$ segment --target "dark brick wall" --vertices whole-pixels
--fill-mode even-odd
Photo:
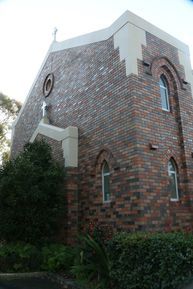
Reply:
[[[148,68],[144,66],[142,61],[138,61],[139,75],[126,76],[125,61],[120,62],[118,49],[114,50],[113,43],[113,38],[93,44],[51,53],[32,91],[26,106],[16,126],[12,149],[12,154],[15,155],[31,137],[41,118],[41,104],[44,99],[42,88],[45,77],[49,73],[54,73],[55,79],[54,88],[46,100],[50,106],[49,113],[51,124],[64,128],[70,125],[79,127],[79,169],[68,170],[66,185],[69,197],[68,212],[68,226],[75,236],[78,227],[84,226],[91,221],[99,221],[103,223],[108,223],[119,229],[136,230],[146,229],[153,230],[162,229],[170,224],[177,228],[191,225],[192,212],[193,172],[193,160],[191,156],[193,133],[192,123],[193,119],[193,104],[189,85],[184,86],[181,80],[184,76],[184,70],[179,62],[177,49],[152,35],[147,33],[147,46],[142,48],[144,60],[150,64]],[[178,166],[179,174],[180,202],[170,202],[169,180],[167,170],[167,164],[170,157],[174,158]],[[161,109],[159,86],[158,81],[161,74],[165,75],[169,83],[171,112],[166,112]],[[110,168],[111,202],[103,204],[101,168],[105,159],[108,163]],[[59,147],[53,144],[56,158],[61,154]],[[149,143],[157,144],[158,150],[150,150]]]
[[[136,87],[138,87],[136,98],[137,105],[136,110],[137,117],[138,147],[141,167],[139,169],[139,176],[141,189],[141,211],[140,226],[154,229],[165,227],[168,223],[172,224],[173,228],[177,228],[191,225],[192,213],[191,203],[192,199],[193,186],[192,177],[187,177],[193,173],[193,161],[191,156],[192,148],[191,144],[193,139],[192,128],[192,122],[193,116],[192,111],[193,105],[190,87],[189,85],[184,85],[181,80],[185,78],[183,67],[179,63],[177,49],[152,35],[147,33],[147,47],[143,47],[144,60],[150,64],[149,74],[141,62],[139,62],[139,67],[140,75],[136,79]],[[177,164],[179,176],[179,190],[180,198],[179,202],[174,202],[170,201],[169,182],[167,168],[168,161],[172,156]],[[169,85],[170,94],[169,98],[171,111],[169,112],[161,110],[161,102],[159,90],[159,78],[163,73],[166,77]],[[149,143],[157,144],[158,149],[153,151],[148,148]]]

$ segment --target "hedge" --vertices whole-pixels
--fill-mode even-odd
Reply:
[[[10,244],[0,244],[0,273],[21,272],[25,272],[36,271],[40,270],[40,265],[38,265],[42,262],[40,261],[41,257],[40,251],[34,246],[29,244],[17,243],[14,243]]]
[[[70,271],[72,266],[74,263],[75,254],[75,250],[71,247],[62,245],[63,244],[49,244],[51,245],[44,246],[41,251],[42,262],[41,267],[42,270],[51,272],[66,271],[66,272]]]
[[[9,242],[24,242],[32,244],[41,244],[46,241],[55,240],[60,229],[61,220],[65,219],[65,193],[63,190],[64,171],[53,159],[50,146],[45,141],[36,141],[33,143],[29,143],[25,145],[24,149],[16,158],[9,161],[0,166],[0,239]]]
[[[193,234],[175,233],[119,233],[110,242],[108,246],[108,251],[110,259],[110,275],[115,288],[124,289],[175,289],[182,288],[181,286],[190,280],[193,276]]]
[[[67,272],[70,271],[72,264],[73,266],[75,252],[73,248],[71,247],[60,244],[46,244],[41,247],[37,247],[33,245],[24,243],[0,243],[0,273],[24,272],[41,271],[56,272],[63,271]]]

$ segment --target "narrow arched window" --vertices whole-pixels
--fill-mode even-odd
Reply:
[[[168,173],[170,180],[170,184],[171,200],[175,201],[178,200],[179,200],[178,185],[177,168],[175,163],[174,160],[170,159],[168,163]]]
[[[161,101],[162,109],[168,111],[170,111],[169,100],[169,92],[167,83],[166,79],[164,75],[161,75],[159,82],[160,90]]]
[[[103,201],[106,202],[110,201],[110,172],[109,167],[106,161],[105,161],[102,167],[102,185],[103,197]]]

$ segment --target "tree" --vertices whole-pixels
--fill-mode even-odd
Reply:
[[[60,218],[64,213],[64,195],[61,189],[61,185],[63,180],[63,170],[52,158],[50,146],[43,141],[28,144],[26,145],[23,152],[13,160],[10,160],[3,164],[0,170],[0,233],[1,239],[8,241],[20,241],[29,242],[33,244],[47,240],[55,236],[58,228]]]
[[[8,153],[10,145],[10,134],[12,122],[14,121],[21,107],[21,103],[13,99],[11,99],[7,96],[1,93],[0,94],[0,158],[7,156],[8,156]]]

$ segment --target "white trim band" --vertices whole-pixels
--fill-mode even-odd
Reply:
[[[42,121],[41,121],[31,137],[30,142],[34,142],[34,141],[38,134],[46,136],[57,141],[61,141],[62,143],[63,156],[65,161],[65,167],[78,167],[78,128],[76,127],[70,126],[64,129],[48,124],[46,124]]]

